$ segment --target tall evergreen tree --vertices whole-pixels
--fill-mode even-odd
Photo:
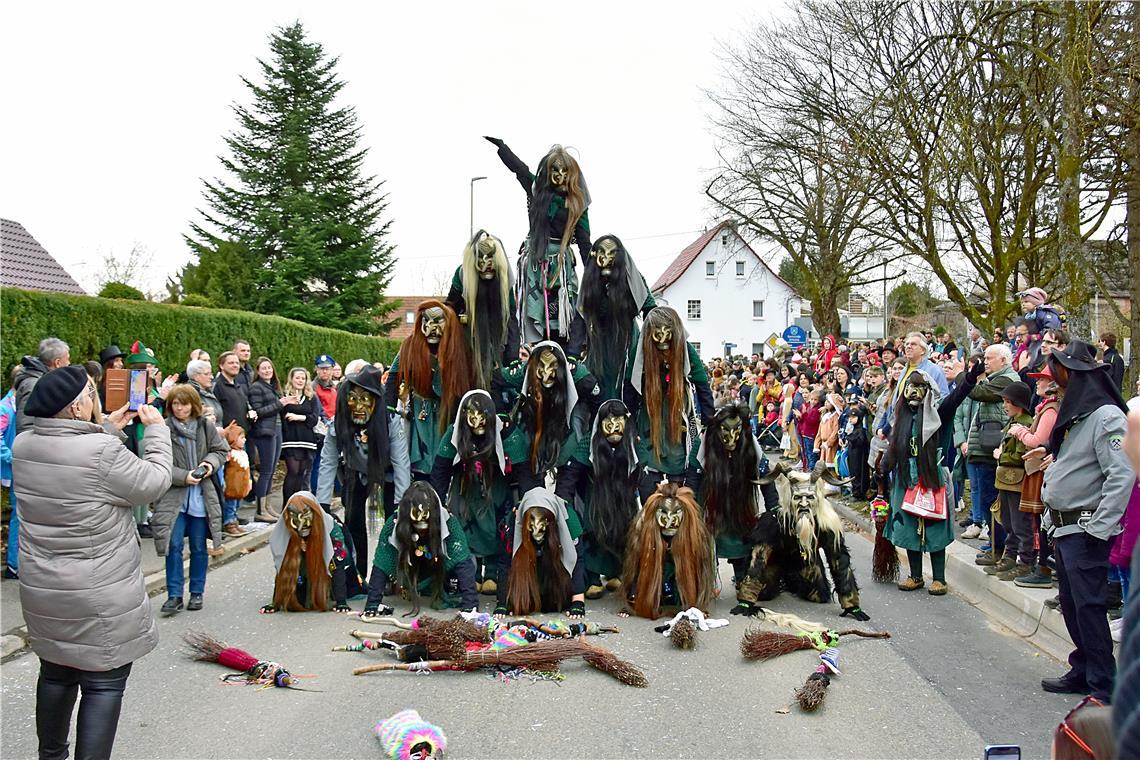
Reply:
[[[185,239],[198,258],[181,272],[182,291],[201,294],[219,305],[288,317],[309,323],[369,334],[383,333],[395,323],[382,320],[395,306],[382,298],[394,268],[393,246],[386,242],[390,221],[382,220],[387,198],[380,192],[383,182],[362,173],[367,149],[358,146],[361,133],[353,107],[333,107],[345,83],[335,76],[336,58],[328,58],[319,44],[308,41],[299,21],[270,35],[271,61],[260,61],[264,84],[242,80],[253,97],[250,106],[234,105],[239,127],[224,139],[230,155],[220,157],[228,178],[203,181],[207,208]]]

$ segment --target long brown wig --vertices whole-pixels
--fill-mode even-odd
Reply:
[[[507,598],[508,607],[514,615],[524,615],[536,612],[558,612],[566,609],[571,600],[571,577],[562,563],[562,551],[556,517],[542,506],[532,506],[526,509],[522,523],[522,535],[519,547],[513,557],[508,581]],[[528,530],[530,513],[537,510],[547,511],[550,516],[550,527],[547,531],[545,543],[540,556]]]
[[[471,370],[465,335],[458,317],[452,308],[440,301],[432,299],[423,302],[418,306],[412,333],[402,342],[399,354],[399,381],[422,398],[432,399],[436,397],[432,384],[432,354],[430,346],[422,332],[423,313],[432,308],[439,308],[443,310],[445,322],[444,331],[436,353],[440,370],[442,395],[438,417],[440,434],[454,418],[457,404],[472,384]]]
[[[527,377],[527,395],[521,399],[521,420],[531,438],[529,457],[532,472],[540,474],[558,464],[561,446],[569,434],[570,412],[566,389],[567,374],[570,370],[559,352],[547,345],[531,352],[526,369]],[[544,388],[538,377],[541,356],[548,351],[559,359],[554,382],[551,388]]]
[[[670,445],[677,445],[681,442],[686,426],[686,389],[687,378],[683,376],[687,347],[680,318],[672,308],[659,306],[653,309],[646,318],[641,336],[644,361],[643,378],[643,392],[650,429],[650,444],[654,453],[659,459],[662,455],[663,433]],[[658,350],[652,338],[653,326],[672,326],[673,336],[669,351],[664,354]],[[663,426],[662,415],[666,418]]]
[[[707,612],[711,605],[715,574],[711,538],[691,489],[671,482],[662,482],[649,498],[631,527],[622,577],[623,586],[634,593],[633,612],[640,617],[655,619],[660,616],[665,563],[668,554],[672,554],[675,570],[675,580],[681,609],[695,607]],[[670,542],[666,542],[656,521],[656,512],[660,501],[671,497],[677,499],[682,506],[684,516],[679,529]]]
[[[313,516],[309,537],[303,540],[297,532],[289,530],[289,542],[275,578],[273,604],[278,609],[292,612],[307,611],[327,611],[331,585],[331,578],[324,558],[325,520],[330,519],[317,502],[305,499]],[[306,607],[297,596],[297,582],[303,560],[305,567],[310,607]],[[293,496],[290,501],[294,498],[301,499],[305,497]],[[288,520],[283,514],[281,520]]]

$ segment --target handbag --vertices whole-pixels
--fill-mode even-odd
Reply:
[[[944,486],[932,490],[917,486],[912,486],[906,490],[901,508],[905,512],[913,516],[936,521],[943,521],[947,519],[946,490]]]
[[[1018,511],[1035,514],[1040,514],[1044,512],[1045,506],[1041,498],[1041,494],[1044,475],[1044,471],[1040,470],[1026,476],[1021,483],[1021,497]]]
[[[1001,445],[1004,435],[1004,425],[1001,421],[992,420],[977,423],[979,448],[984,452],[989,452]]]
[[[1005,465],[998,465],[996,469],[996,481],[1000,484],[1007,486],[1019,486],[1023,481],[1025,476],[1025,472],[1024,468]],[[1006,488],[1000,490],[1007,490],[1020,491],[1020,488]]]

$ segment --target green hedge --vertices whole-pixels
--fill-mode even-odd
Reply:
[[[56,335],[69,344],[73,363],[97,358],[100,350],[113,342],[126,352],[134,340],[140,340],[154,351],[164,375],[183,370],[193,348],[209,350],[216,371],[218,356],[238,338],[249,340],[255,357],[266,354],[275,362],[279,375],[296,365],[312,370],[314,357],[329,352],[342,365],[357,357],[389,364],[400,346],[398,341],[318,327],[279,317],[232,310],[212,309],[0,288],[0,342],[4,374],[1,385],[8,387],[8,371],[26,354],[35,354],[42,338]]]

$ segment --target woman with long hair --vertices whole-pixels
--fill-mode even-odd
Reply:
[[[289,371],[285,396],[282,400],[281,419],[282,454],[286,465],[286,474],[283,486],[283,504],[287,504],[294,493],[304,489],[309,479],[317,444],[317,437],[314,431],[317,417],[309,373],[306,368],[296,367]]]
[[[211,419],[203,417],[202,402],[196,390],[188,384],[176,384],[167,392],[166,407],[171,413],[165,422],[170,430],[173,458],[171,488],[156,502],[151,522],[158,556],[166,556],[166,583],[168,598],[160,610],[168,616],[183,609],[184,582],[182,550],[184,540],[188,537],[190,546],[190,596],[186,608],[193,611],[202,609],[208,561],[207,534],[211,535],[218,554],[223,539],[221,498],[213,475],[224,467],[229,449]]]
[[[253,446],[258,458],[258,477],[254,485],[256,512],[255,520],[270,523],[276,522],[280,515],[270,507],[268,498],[279,454],[280,435],[279,418],[282,407],[281,390],[273,362],[267,357],[261,355],[254,365],[254,377],[247,391],[252,423],[248,436],[249,443]]]

